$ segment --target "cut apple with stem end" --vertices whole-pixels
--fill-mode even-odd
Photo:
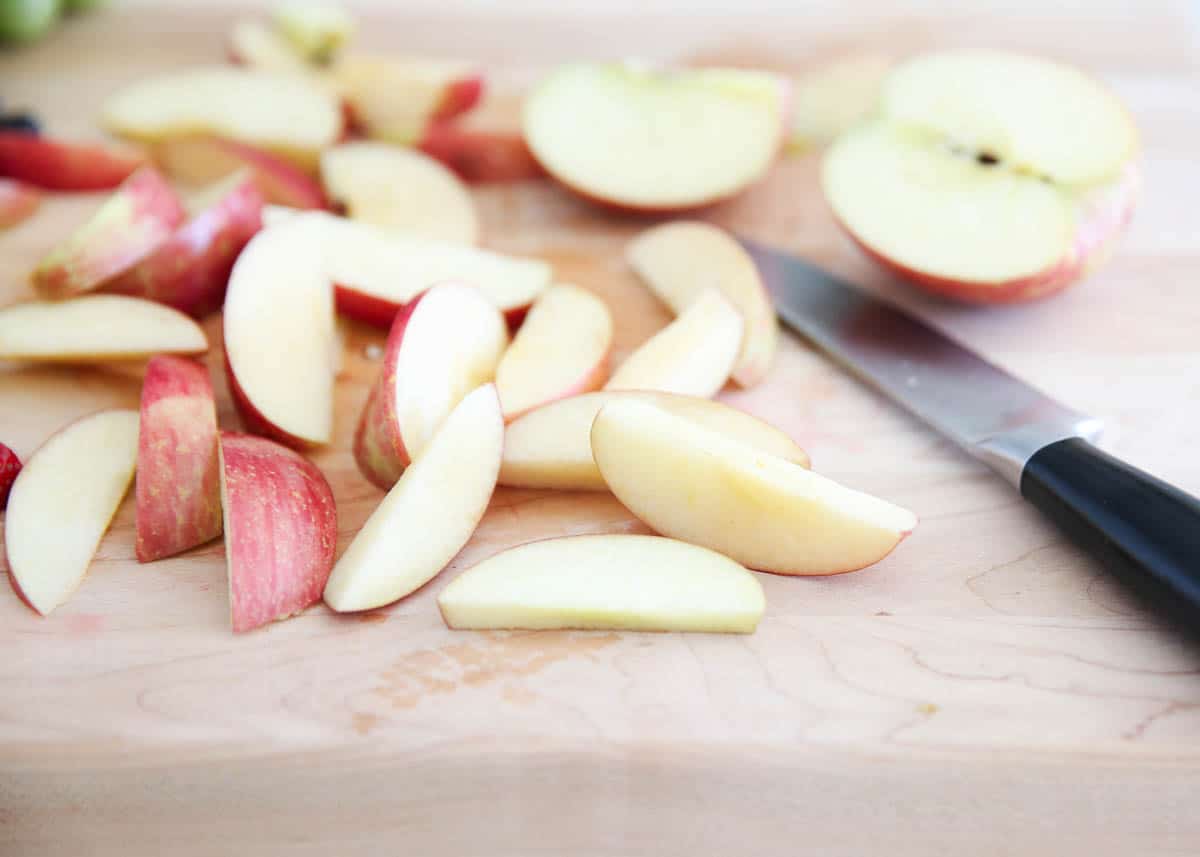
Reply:
[[[613,336],[613,321],[606,304],[592,293],[575,285],[554,285],[541,295],[531,308],[496,371],[496,384],[507,422],[538,405],[600,388],[608,376],[608,362]]]
[[[1136,135],[1127,113],[1111,95],[1083,74],[1052,62],[999,52],[965,51],[925,55],[898,66],[884,81],[879,118],[845,135],[827,152],[822,175],[825,194],[839,222],[871,256],[905,279],[941,294],[982,303],[1018,301],[1046,295],[1069,285],[1104,257],[1131,214],[1137,197]]]
[[[418,236],[465,244],[475,244],[478,238],[478,223],[471,196],[460,180],[441,163],[418,151],[378,142],[350,142],[328,149],[321,157],[321,174],[330,196],[342,204],[350,218]]]
[[[319,600],[333,567],[337,535],[337,516],[332,490],[320,470],[298,453],[264,438],[225,432],[220,436],[221,486],[232,629],[239,633],[294,615]]]
[[[629,263],[653,293],[678,315],[709,287],[719,290],[741,313],[745,325],[740,353],[731,375],[741,387],[753,386],[763,379],[772,365],[777,344],[778,325],[773,304],[755,264],[743,247],[720,228],[698,221],[679,221],[652,228],[638,236],[629,246],[627,256]]]
[[[173,178],[186,183],[200,185],[212,183],[243,169],[250,171],[256,184],[267,201],[300,209],[328,209],[328,201],[320,182],[288,160],[270,152],[230,140],[207,136],[168,138],[154,147],[155,161]]]
[[[656,536],[604,534],[547,539],[524,544],[499,553],[465,571],[442,590],[437,601],[447,626],[453,629],[562,629],[752,633],[766,608],[762,586],[754,576],[735,561],[702,547]]]
[[[152,168],[146,166],[130,176],[113,195],[109,197],[89,220],[43,258],[32,274],[33,286],[46,297],[63,298],[94,290],[135,265],[161,246],[186,216],[180,201],[162,175]]]
[[[643,210],[666,211],[697,207],[732,196],[763,176],[775,158],[782,143],[787,105],[787,83],[773,74],[729,69],[660,69],[633,63],[568,65],[546,78],[527,99],[524,112],[524,134],[534,155],[552,176],[585,196],[620,207]]]
[[[5,536],[9,575],[19,595],[39,613],[45,616],[70,597],[84,577],[99,544],[133,477],[138,451],[138,413],[126,410],[111,410],[85,417],[60,430],[31,456],[13,484],[6,513]]]
[[[827,145],[840,135],[868,117],[877,106],[883,81],[892,65],[890,58],[876,54],[859,54],[844,57],[812,70],[794,80],[792,88],[792,117],[788,145],[789,151],[802,151],[811,147]]]
[[[425,130],[417,145],[420,150],[444,164],[466,182],[474,184],[515,182],[544,178],[547,172],[533,156],[521,133],[471,129],[463,127],[460,122],[432,122]]]
[[[608,487],[594,461],[591,448],[590,432],[595,416],[604,405],[610,402],[629,399],[642,401],[771,455],[808,467],[810,463],[808,455],[784,432],[749,414],[710,399],[664,393],[628,391],[590,393],[557,401],[530,411],[507,426],[499,484],[514,487],[565,490],[605,491]]]
[[[371,609],[391,603],[423,586],[449,563],[470,538],[486,510],[496,483],[503,443],[503,423],[495,387],[489,384],[469,392],[446,418],[419,457],[389,491],[342,556],[329,579],[323,598],[332,609],[341,612]]]
[[[34,187],[12,179],[0,178],[0,229],[4,229],[14,226],[32,216],[39,207],[41,200],[41,193]]]
[[[0,360],[39,362],[88,362],[146,358],[160,353],[199,354],[207,350],[208,344],[203,330],[190,318],[174,309],[152,301],[119,295],[91,295],[65,301],[32,301],[0,308]]]
[[[73,143],[18,131],[0,131],[0,176],[9,177],[43,189],[61,191],[97,191],[115,188],[148,162],[146,156],[139,152],[119,149],[99,144]]]
[[[221,533],[222,522],[217,424],[213,388],[206,368],[191,360],[159,355],[148,362],[141,395],[136,487],[136,555],[139,562],[148,562],[181,552],[214,539]]]
[[[644,343],[621,364],[605,386],[605,390],[653,390],[705,397],[711,397],[723,387],[737,361],[741,348],[744,324],[741,314],[718,290],[710,288],[697,297],[676,319]]]
[[[0,511],[4,510],[7,504],[12,485],[21,469],[21,464],[17,455],[6,444],[0,443]]]
[[[661,534],[711,548],[753,569],[791,575],[826,575],[854,571],[879,561],[917,526],[913,513],[869,495],[848,489],[799,465],[768,454],[641,401],[622,400],[606,404],[598,414],[591,429],[591,445],[596,464],[612,492],[634,515]]]
[[[455,406],[467,393],[492,379],[509,340],[501,313],[472,287],[451,283],[436,286],[419,297],[396,321],[388,338],[383,365],[360,417],[354,445],[355,456],[362,473],[385,491],[398,479],[412,460],[416,459]]]

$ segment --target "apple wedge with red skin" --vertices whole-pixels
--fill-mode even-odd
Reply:
[[[235,632],[243,632],[295,615],[320,599],[333,566],[337,535],[337,516],[332,490],[320,469],[296,452],[265,438],[229,432],[220,433],[221,489],[232,627]]]
[[[506,132],[470,129],[457,122],[434,122],[427,127],[417,146],[422,151],[443,163],[465,181],[471,184],[506,183],[540,179],[547,177],[546,171],[532,154],[520,132]]]
[[[116,148],[100,144],[72,143],[18,131],[0,131],[0,177],[9,177],[46,190],[63,191],[98,191],[116,188],[137,170],[148,163],[147,157],[141,152]]]
[[[177,554],[218,537],[222,528],[218,434],[214,396],[207,369],[195,361],[169,356],[157,356],[147,363],[141,396],[136,486],[136,558],[143,563]]]
[[[212,136],[172,137],[156,145],[153,150],[156,162],[170,176],[184,183],[202,185],[222,179],[242,169],[249,170],[267,202],[302,209],[326,209],[330,205],[320,182],[288,160],[268,151],[244,143]]]
[[[6,507],[12,485],[21,469],[21,464],[17,454],[4,444],[0,442],[0,512]]]
[[[163,176],[153,168],[145,167],[132,174],[88,221],[42,259],[32,274],[34,288],[44,296],[58,299],[82,294],[96,289],[133,267],[154,252],[167,241],[186,216],[180,201]]]
[[[32,216],[39,207],[41,200],[41,193],[32,186],[12,179],[0,178],[0,229],[12,227]]]
[[[383,365],[362,412],[355,437],[354,453],[361,472],[372,482],[385,490],[391,487],[432,438],[449,413],[467,393],[492,379],[509,340],[501,313],[474,288],[452,282],[433,287],[415,300],[395,322],[386,345]]]

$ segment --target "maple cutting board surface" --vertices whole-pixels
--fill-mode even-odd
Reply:
[[[754,636],[606,633],[454,633],[443,627],[434,598],[461,569],[512,544],[565,533],[646,531],[609,495],[498,490],[474,539],[434,582],[401,603],[359,616],[336,616],[322,606],[245,636],[230,633],[222,542],[146,566],[135,563],[132,500],[126,500],[76,596],[43,619],[0,586],[0,854],[465,854],[531,855],[790,854],[1200,854],[1200,656],[1148,616],[999,479],[788,335],[766,383],[720,397],[784,428],[809,451],[819,472],[917,511],[921,526],[888,559],[865,571],[822,580],[761,575],[768,609]],[[785,157],[756,188],[701,215],[721,225],[791,249],[896,300],[1067,403],[1108,420],[1107,448],[1192,492],[1200,491],[1195,425],[1200,414],[1200,64],[1197,11],[1188,3],[1154,5],[960,4],[938,16],[902,15],[889,4],[775,4],[753,13],[679,1],[636,15],[637,5],[518,3],[498,8],[453,1],[396,8],[379,2],[364,11],[361,44],[395,52],[476,57],[503,94],[568,58],[630,56],[753,63],[793,72],[854,51],[901,54],[938,45],[989,45],[1057,56],[1098,75],[1127,103],[1142,133],[1146,187],[1141,207],[1113,262],[1084,284],[1041,304],[974,309],[926,298],[881,275],[839,235],[817,191],[817,155]],[[71,21],[38,47],[0,55],[0,91],[8,104],[33,107],[53,133],[94,136],[97,105],[122,83],[157,71],[220,60],[232,15],[226,4],[129,2]],[[486,247],[550,259],[560,279],[600,294],[616,316],[618,361],[669,318],[623,263],[625,242],[652,221],[592,208],[546,181],[476,191]],[[137,407],[141,367],[0,368],[0,438],[25,458],[58,425],[103,406]],[[347,323],[334,445],[313,455],[337,494],[340,552],[383,495],[359,476],[348,448],[385,335]],[[0,235],[0,304],[28,297],[27,271],[100,197],[53,197],[31,221]],[[238,426],[219,367],[220,322],[208,320],[222,426]],[[502,97],[471,122],[512,121]]]

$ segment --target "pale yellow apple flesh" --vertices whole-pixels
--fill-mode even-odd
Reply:
[[[867,53],[844,56],[793,79],[791,98],[792,117],[788,142],[789,150],[800,151],[815,146],[823,146],[868,117],[877,106],[883,82],[892,64],[892,59],[878,54]]]
[[[671,539],[640,535],[584,535],[535,541],[506,550],[467,570],[444,588],[437,600],[447,626],[456,629],[562,629],[752,633],[766,607],[762,588],[756,577],[737,563],[713,551]]]
[[[275,8],[273,19],[277,31],[297,53],[312,62],[328,62],[353,35],[356,28],[354,20],[346,10],[337,4],[310,0],[291,0]]]
[[[10,576],[21,596],[43,616],[67,600],[79,585],[133,477],[138,452],[138,412],[113,409],[85,417],[60,430],[29,458],[12,486],[5,519],[5,544]]]
[[[599,388],[607,378],[607,363],[613,336],[613,321],[606,304],[592,293],[576,285],[554,285],[541,295],[530,310],[496,370],[496,383],[507,421],[544,403]]]
[[[652,228],[639,235],[627,248],[627,261],[651,291],[678,315],[710,287],[719,290],[742,315],[745,325],[740,353],[731,375],[741,387],[753,386],[763,379],[772,365],[777,345],[778,325],[773,304],[755,264],[743,247],[721,228],[699,221],[676,221]]]
[[[364,610],[386,605],[418,589],[444,568],[467,542],[485,512],[495,485],[502,451],[504,430],[499,401],[493,385],[485,385],[468,394],[446,419],[423,452],[386,495],[336,565],[323,592],[326,603],[338,612]]]
[[[606,404],[599,412],[590,431],[594,461],[613,493],[633,514],[661,534],[716,550],[751,568],[789,575],[829,575],[857,570],[883,559],[918,523],[913,513],[877,498],[844,487],[797,464],[778,458],[641,401],[621,400]]]
[[[715,395],[725,384],[738,359],[741,348],[744,325],[742,316],[728,299],[715,289],[710,288],[696,298],[677,318],[640,346],[619,366],[605,386],[605,390],[652,390],[704,397]]]
[[[595,392],[563,399],[532,410],[510,423],[506,429],[504,453],[499,480],[502,485],[513,487],[566,490],[606,491],[608,487],[594,461],[591,448],[590,431],[596,414],[609,402],[628,399],[640,400],[764,452],[809,467],[809,456],[784,432],[747,413],[709,399],[665,393],[628,391],[624,392]]]
[[[235,22],[230,33],[228,51],[234,61],[256,69],[267,71],[303,74],[311,72],[312,68],[300,53],[276,30],[256,19],[244,18]]]

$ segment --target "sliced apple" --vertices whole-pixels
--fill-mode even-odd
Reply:
[[[21,469],[21,464],[17,455],[6,445],[0,442],[0,512],[6,508],[12,485]]]
[[[485,512],[493,492],[500,463],[504,432],[498,397],[493,385],[484,385],[467,394],[443,422],[417,460],[404,473],[381,502],[336,565],[325,589],[324,600],[335,612],[366,610],[386,605],[415,591],[441,571],[466,544]]]
[[[149,256],[101,288],[107,293],[122,294],[158,301],[197,318],[220,309],[232,266],[245,245],[261,229],[262,196],[252,178],[245,174],[238,174],[210,189],[198,205],[199,212],[180,228],[163,244]]]
[[[533,154],[553,177],[587,197],[624,208],[658,211],[680,210],[707,204],[732,196],[763,176],[776,157],[783,138],[787,108],[787,83],[768,73],[728,69],[661,69],[633,63],[567,65],[545,79],[525,102],[524,133]]]
[[[623,362],[605,386],[605,390],[653,390],[705,397],[712,396],[723,387],[737,361],[741,346],[744,325],[741,314],[719,291],[710,287],[701,294],[672,322],[644,343]]]
[[[654,294],[678,315],[708,288],[716,288],[737,308],[745,322],[741,350],[731,375],[741,387],[753,386],[763,379],[772,365],[777,344],[778,325],[772,300],[751,257],[736,240],[719,228],[699,221],[679,221],[652,228],[641,234],[630,245],[626,255],[629,263]]]
[[[12,179],[0,178],[0,229],[8,228],[16,225],[34,214],[40,205],[41,195],[39,191],[31,186]]]
[[[98,144],[73,143],[18,131],[0,131],[0,174],[44,189],[62,191],[96,191],[116,188],[147,162],[146,156],[139,152]]]
[[[892,65],[892,60],[885,56],[867,53],[845,56],[794,79],[792,89],[792,120],[788,145],[790,150],[801,151],[814,146],[823,146],[868,117],[877,106],[883,81]]]
[[[847,134],[828,151],[823,170],[824,191],[838,221],[871,256],[901,276],[932,291],[973,302],[1009,302],[1042,296],[1069,285],[1104,257],[1132,213],[1139,187],[1136,133],[1125,110],[1107,91],[1075,69],[1028,57],[984,50],[929,54],[899,65],[884,81],[879,118]]]
[[[341,136],[343,123],[340,101],[328,88],[298,75],[228,67],[205,67],[147,79],[123,89],[106,104],[103,118],[107,127],[116,134],[151,143],[178,136],[211,135],[231,139],[283,155],[307,170],[315,170],[320,151],[334,143]]]
[[[460,121],[430,123],[416,145],[424,152],[444,164],[466,182],[474,184],[516,182],[544,178],[547,172],[532,154],[520,131],[478,130],[464,127]]]
[[[186,183],[198,185],[212,183],[244,169],[251,171],[255,182],[267,201],[300,209],[323,209],[329,206],[321,183],[290,161],[275,154],[243,143],[209,136],[170,137],[153,147],[156,161],[171,177]]]
[[[496,370],[496,384],[502,403],[506,421],[547,402],[597,389],[606,381],[613,334],[612,317],[605,303],[586,289],[566,284],[553,286],[543,293],[533,305]]]
[[[308,73],[312,67],[287,39],[273,27],[252,17],[236,20],[230,33],[227,48],[230,59],[235,63],[266,71],[290,73]]]
[[[32,274],[33,287],[48,297],[63,298],[94,290],[140,262],[163,244],[186,216],[180,201],[164,178],[153,168],[145,167],[130,176],[87,222],[43,258]]]
[[[382,370],[373,386],[357,427],[354,450],[360,469],[367,478],[385,490],[393,485],[413,459],[417,458],[447,416],[468,392],[491,380],[508,343],[507,330],[500,312],[472,287],[451,283],[438,285],[421,295],[395,322],[387,342]]]
[[[765,422],[742,411],[709,399],[665,393],[628,391],[624,392],[599,392],[570,397],[529,411],[507,426],[499,484],[513,487],[568,490],[605,491],[608,487],[594,461],[591,448],[590,431],[596,414],[608,402],[631,399],[642,401],[771,455],[808,467],[810,463],[808,455],[786,434]]]
[[[0,360],[39,362],[81,362],[140,359],[162,353],[199,354],[207,350],[208,344],[203,330],[190,318],[174,309],[152,301],[119,295],[90,295],[68,301],[32,301],[11,305],[0,310]]]
[[[917,519],[911,512],[877,498],[844,487],[801,466],[768,454],[641,401],[623,400],[607,403],[599,412],[590,431],[594,460],[615,497],[643,522],[665,535],[716,550],[751,568],[789,575],[826,575],[854,571],[879,561],[916,527]]]
[[[356,29],[354,20],[345,9],[335,4],[305,0],[291,0],[275,8],[273,18],[276,30],[300,56],[313,63],[328,63],[351,37]]]
[[[264,438],[222,431],[220,439],[221,485],[232,629],[241,633],[296,614],[319,600],[333,567],[337,535],[337,518],[333,492],[320,470],[298,453]]]
[[[84,417],[55,433],[30,457],[13,484],[6,511],[5,538],[10,578],[19,596],[43,616],[67,600],[78,587],[133,477],[138,451],[138,413],[127,410],[110,410]]]
[[[447,626],[453,629],[564,629],[752,633],[766,608],[762,587],[754,575],[734,561],[706,548],[655,536],[606,534],[573,536],[536,541],[505,550],[468,569],[444,588],[437,600]]]
[[[321,156],[322,177],[331,196],[345,206],[348,215],[353,219],[419,236],[465,244],[475,244],[478,238],[478,223],[471,196],[460,180],[438,161],[418,151],[378,142],[350,142],[331,148]]]
[[[330,280],[324,269],[320,235],[309,214],[259,232],[240,254],[231,273],[224,306],[224,342],[231,392],[249,430],[298,446],[327,443],[331,438],[333,419],[333,383],[340,349],[337,341]]]

